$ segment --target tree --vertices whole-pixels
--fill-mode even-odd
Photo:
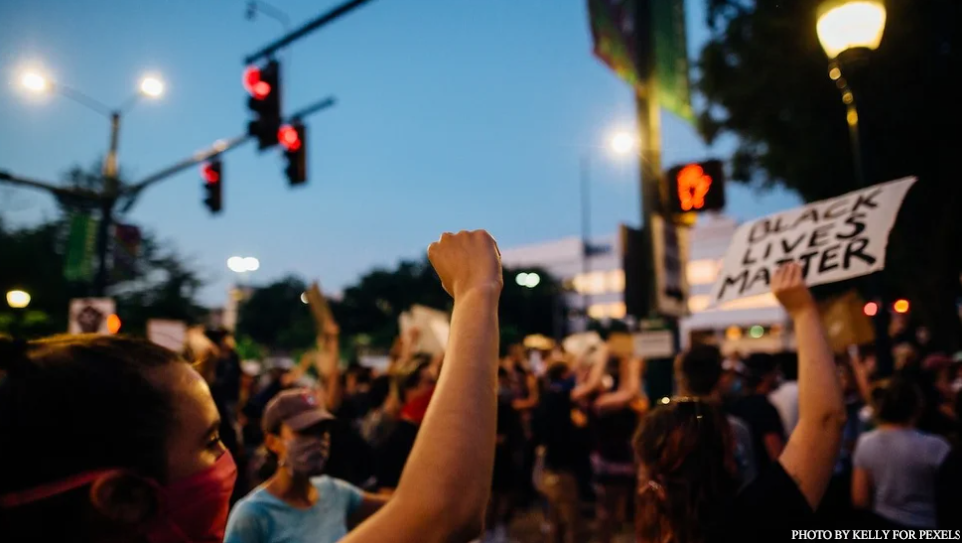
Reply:
[[[331,306],[345,336],[361,337],[363,343],[371,347],[385,349],[389,347],[399,332],[398,321],[400,314],[416,304],[447,311],[452,309],[452,300],[442,287],[439,279],[427,259],[419,261],[402,261],[395,270],[375,270],[367,274],[355,285],[346,289],[341,300],[332,302]],[[504,343],[519,341],[527,334],[539,333],[551,336],[555,330],[555,315],[562,316],[564,312],[560,297],[560,285],[544,269],[504,270],[504,284],[499,307],[500,324]],[[515,276],[522,272],[537,272],[541,281],[533,288],[518,286]]]
[[[300,300],[307,287],[300,278],[289,276],[266,286],[256,289],[250,297],[241,304],[237,326],[238,336],[249,336],[253,341],[271,348],[292,352],[309,348],[314,344],[316,329],[308,306]]]
[[[859,113],[866,178],[871,184],[915,174],[920,180],[908,196],[890,239],[887,269],[882,278],[889,293],[911,297],[916,316],[931,329],[935,346],[957,350],[962,333],[955,304],[960,292],[959,276],[962,269],[962,221],[957,220],[962,203],[962,184],[957,181],[958,126],[962,120],[962,108],[955,95],[954,78],[962,66],[959,50],[962,33],[962,4],[954,0],[889,0],[887,23],[882,43],[864,62],[842,66],[854,89]],[[837,89],[827,73],[827,60],[814,31],[819,0],[784,2],[729,0],[708,0],[708,22],[713,34],[700,55],[698,88],[708,101],[700,117],[700,130],[708,142],[727,131],[740,139],[732,160],[733,179],[762,188],[782,185],[812,202],[856,189],[844,107]]]
[[[67,331],[68,305],[72,298],[90,296],[91,290],[89,283],[65,280],[64,275],[66,240],[69,223],[64,217],[73,212],[85,213],[92,209],[87,201],[60,199],[58,203],[62,212],[60,217],[29,228],[14,229],[7,227],[0,220],[0,251],[5,265],[0,265],[0,289],[21,288],[29,292],[32,298],[26,317],[25,332],[34,337]],[[144,234],[129,276],[114,283],[108,294],[115,299],[123,325],[121,333],[144,335],[148,318],[164,318],[198,322],[207,311],[196,303],[196,295],[203,282],[188,262],[167,245],[159,242],[149,232]],[[63,175],[63,183],[74,188],[95,190],[102,180],[97,164],[88,170],[75,166]],[[0,331],[10,331],[14,321],[14,315],[4,303],[0,310]]]

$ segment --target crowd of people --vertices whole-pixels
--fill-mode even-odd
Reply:
[[[502,276],[497,245],[486,232],[445,233],[427,252],[454,304],[449,339],[443,353],[419,353],[418,329],[407,330],[395,343],[387,369],[380,371],[354,363],[342,370],[336,322],[326,319],[315,348],[293,363],[270,359],[259,365],[239,360],[228,332],[212,329],[191,334],[185,353],[174,353],[140,339],[98,336],[60,336],[32,342],[6,338],[0,344],[0,541],[216,542],[220,543],[510,541],[508,527],[516,513],[534,510],[543,515],[542,538],[554,542],[609,542],[628,530],[639,543],[699,543],[790,540],[792,530],[821,527],[954,528],[962,508],[960,472],[960,363],[944,354],[901,349],[895,376],[877,377],[873,353],[864,349],[839,358],[831,351],[818,312],[797,265],[784,266],[771,278],[772,291],[791,318],[799,352],[739,356],[700,344],[678,355],[674,367],[675,395],[657,399],[646,395],[644,361],[635,355],[631,334],[612,331],[603,343],[579,353],[498,344],[498,305]]]

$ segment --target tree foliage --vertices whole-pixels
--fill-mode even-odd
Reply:
[[[962,187],[956,169],[959,139],[955,134],[962,117],[954,79],[961,69],[962,4],[956,0],[887,0],[887,23],[881,46],[859,62],[843,62],[843,73],[853,86],[858,109],[864,168],[869,184],[916,174],[920,180],[907,198],[891,238],[884,281],[890,295],[905,295],[914,300],[918,319],[932,329],[936,345],[957,349],[961,329],[954,304],[960,293],[959,274],[962,269]],[[738,136],[739,144],[732,158],[733,179],[761,188],[780,185],[797,192],[808,202],[832,197],[856,188],[845,108],[839,92],[828,75],[827,60],[815,32],[819,0],[776,1],[708,0],[708,23],[713,32],[700,57],[698,88],[708,101],[700,117],[700,130],[708,142],[725,132]]]
[[[70,299],[91,296],[92,290],[90,283],[67,281],[64,277],[64,258],[69,222],[62,217],[69,212],[90,212],[95,208],[82,199],[60,199],[61,217],[26,228],[11,228],[0,221],[0,253],[3,263],[0,267],[0,290],[6,291],[15,288],[26,290],[32,297],[28,311],[23,316],[13,312],[4,304],[0,308],[0,331],[11,331],[16,321],[26,320],[24,330],[30,337],[66,332]],[[168,245],[160,242],[151,233],[143,233],[140,249],[135,260],[133,276],[111,285],[107,294],[115,299],[123,333],[145,334],[147,320],[151,318],[177,319],[193,323],[202,319],[206,311],[196,303],[196,296],[203,282],[190,263]],[[84,190],[99,190],[103,181],[96,163],[90,170],[75,166],[63,175],[63,185]]]

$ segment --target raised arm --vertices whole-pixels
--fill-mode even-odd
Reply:
[[[774,273],[771,283],[773,292],[793,320],[799,357],[799,421],[778,461],[794,480],[812,508],[816,508],[821,500],[829,483],[842,441],[842,429],[845,422],[845,408],[832,353],[814,301],[804,282],[800,266],[793,263],[782,267]]]
[[[480,534],[484,510],[488,500],[494,461],[498,335],[497,307],[502,285],[500,258],[494,241],[484,230],[442,235],[440,241],[431,245],[428,255],[446,290],[455,300],[444,366],[428,411],[393,498],[382,510],[363,523],[344,539],[344,543],[398,543],[468,541]]]

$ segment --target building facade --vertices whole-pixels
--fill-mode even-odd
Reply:
[[[686,271],[689,286],[688,315],[679,321],[682,349],[694,342],[716,343],[726,352],[776,351],[794,347],[794,339],[786,314],[771,294],[735,300],[714,308],[710,307],[710,292],[720,270],[723,258],[739,223],[722,215],[708,215],[701,217],[690,233],[690,248]],[[591,245],[596,249],[585,263],[581,257],[581,238],[574,237],[502,250],[502,263],[510,268],[542,267],[566,286],[566,306],[575,310],[569,317],[569,329],[584,329],[586,322],[582,315],[586,314],[595,319],[625,319],[623,255],[617,233],[591,239]]]

